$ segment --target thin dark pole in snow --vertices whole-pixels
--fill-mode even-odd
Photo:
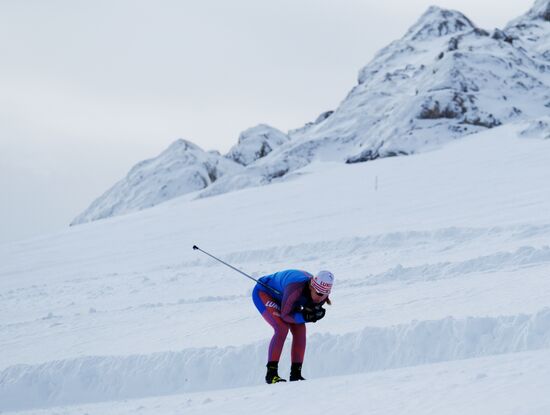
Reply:
[[[259,284],[268,289],[279,295],[281,295],[281,293],[277,290],[265,284],[233,266],[214,256],[195,245],[193,245],[193,250],[198,250],[227,266]]]

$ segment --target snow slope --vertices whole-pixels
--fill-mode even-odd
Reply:
[[[232,413],[265,412],[293,413],[319,407],[350,413],[450,413],[546,414],[550,408],[547,390],[550,343],[550,247],[547,240],[550,232],[550,140],[543,119],[502,126],[471,136],[434,151],[358,164],[314,162],[281,183],[197,199],[195,192],[147,210],[82,225],[63,232],[0,247],[0,411],[26,410],[30,413]],[[308,343],[304,372],[308,381],[298,385],[262,385],[270,330],[250,302],[251,281],[190,249],[194,243],[256,276],[284,268],[329,269],[337,275],[332,306],[322,321],[308,325]],[[288,347],[280,367],[283,375],[288,375]]]

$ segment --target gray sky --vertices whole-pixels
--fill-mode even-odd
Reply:
[[[187,138],[207,150],[216,149],[224,153],[236,142],[240,131],[260,123],[267,123],[284,131],[301,126],[325,110],[334,109],[355,84],[357,73],[379,49],[402,35],[431,4],[461,11],[482,28],[502,27],[510,20],[527,11],[535,1],[517,0],[329,0],[199,0],[195,1],[175,0],[0,0],[0,243],[62,229],[97,197],[122,177],[138,161],[155,156],[177,138]]]

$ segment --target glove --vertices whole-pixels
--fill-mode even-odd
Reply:
[[[318,305],[312,308],[310,307],[304,307],[304,308],[302,312],[305,322],[315,322],[321,319],[325,316],[326,310],[320,305]]]

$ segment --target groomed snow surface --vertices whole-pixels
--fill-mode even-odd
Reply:
[[[550,241],[550,142],[547,131],[524,123],[495,128],[469,137],[432,152],[359,164],[313,163],[280,183],[199,199],[181,197],[147,210],[78,226],[56,234],[0,246],[0,411],[44,414],[216,414],[333,412],[347,414],[550,414]],[[193,243],[256,276],[287,268],[330,269],[337,279],[326,318],[309,326],[304,374],[307,382],[263,385],[267,347],[271,331],[250,302],[251,281],[191,249]],[[281,375],[288,376],[290,334],[281,364]]]

